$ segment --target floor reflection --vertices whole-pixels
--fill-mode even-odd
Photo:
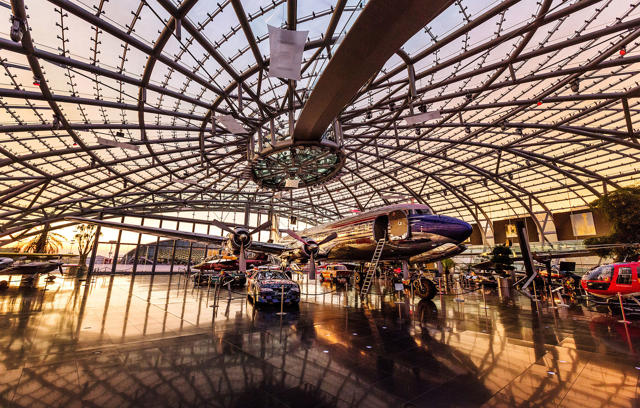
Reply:
[[[491,292],[466,294],[463,302],[449,295],[421,301],[386,291],[383,284],[375,285],[373,294],[361,301],[352,289],[302,281],[303,303],[280,316],[278,308],[254,309],[242,289],[193,288],[181,274],[170,276],[102,276],[86,281],[71,278],[59,279],[52,283],[40,282],[36,289],[18,288],[16,281],[0,295],[0,407],[65,406],[136,406],[310,407],[349,406],[373,407],[404,406],[631,406],[637,400],[638,358],[635,351],[640,345],[640,321],[628,327],[586,307],[552,309],[520,297],[502,298]]]

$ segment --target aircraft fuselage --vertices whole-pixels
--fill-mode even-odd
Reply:
[[[435,249],[447,243],[459,244],[470,236],[472,227],[467,223],[456,218],[432,214],[428,206],[416,204],[405,204],[385,207],[310,229],[300,234],[317,242],[333,232],[337,233],[337,238],[324,246],[319,257],[327,260],[370,261],[379,239],[385,238],[386,242],[382,254],[382,259],[408,259],[412,257]]]

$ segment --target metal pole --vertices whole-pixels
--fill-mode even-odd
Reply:
[[[284,304],[284,285],[282,285],[281,288],[281,309],[279,313],[275,313],[278,315],[282,316],[286,314],[283,310]]]
[[[483,299],[484,306],[481,306],[481,308],[488,309],[488,308],[486,304],[486,298],[484,288],[484,286],[481,291],[482,291]]]
[[[621,294],[622,293],[618,292],[618,297],[621,310],[623,318],[623,320],[619,320],[618,322],[625,324],[630,324],[631,322],[626,319],[626,316],[624,310]]]

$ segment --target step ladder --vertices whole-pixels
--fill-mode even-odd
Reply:
[[[378,240],[373,256],[363,282],[360,292],[361,296],[364,296],[368,294],[374,275],[383,251],[386,240],[386,234],[384,237]]]

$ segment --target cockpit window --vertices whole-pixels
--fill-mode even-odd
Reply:
[[[425,209],[415,209],[414,211],[413,209],[415,215],[428,215],[432,213],[429,210]]]
[[[632,269],[629,267],[620,267],[618,271],[618,276],[616,282],[616,283],[629,285],[633,282],[631,282],[632,278]]]
[[[614,267],[606,265],[607,266],[600,266],[595,268],[589,272],[586,276],[586,280],[607,281],[611,281],[613,274]]]

